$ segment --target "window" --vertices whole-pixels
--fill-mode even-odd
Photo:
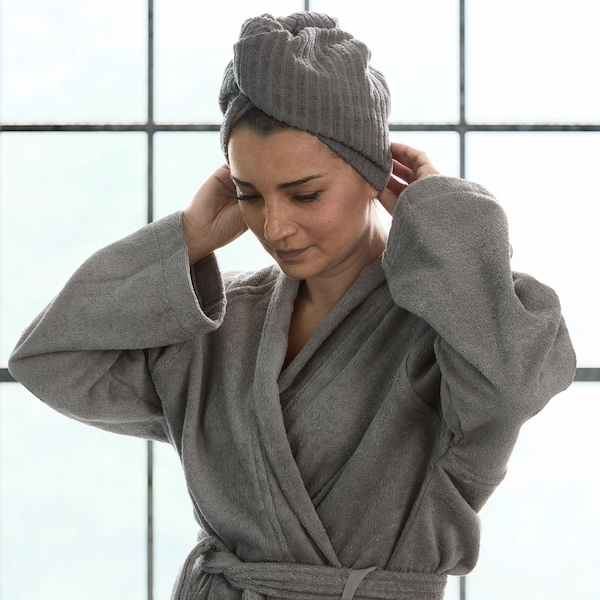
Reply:
[[[447,599],[459,599],[594,597],[600,475],[588,466],[600,460],[592,426],[600,415],[600,371],[596,224],[600,215],[600,90],[591,75],[600,70],[600,44],[595,30],[600,8],[594,0],[572,0],[568,10],[541,0],[473,2],[443,0],[403,3],[372,0],[367,7],[338,0],[235,0],[225,3],[198,3],[191,0],[142,0],[94,2],[67,0],[0,0],[0,363],[0,593],[1,597],[147,599],[168,597],[178,569],[194,543],[196,528],[176,454],[168,447],[104,433],[58,416],[11,380],[4,364],[21,331],[91,252],[154,219],[185,206],[198,185],[220,162],[217,95],[220,79],[243,19],[264,12],[283,14],[308,8],[338,16],[342,26],[367,42],[392,88],[392,137],[426,149],[441,172],[480,181],[494,192],[509,213],[515,269],[530,272],[557,290],[579,356],[578,381],[524,428],[506,479],[484,509],[481,560],[473,575],[449,581]],[[248,234],[220,253],[223,268],[255,268],[270,260]]]

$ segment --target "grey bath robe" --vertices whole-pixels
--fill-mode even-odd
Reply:
[[[96,253],[74,274],[61,293],[25,332],[9,362],[12,374],[45,402],[66,415],[107,430],[171,443],[180,455],[201,534],[200,541],[184,565],[173,598],[189,599],[442,599],[447,574],[467,574],[477,561],[480,533],[478,512],[502,478],[522,424],[572,381],[576,361],[555,292],[529,276],[511,272],[507,226],[503,210],[483,187],[455,178],[436,176],[415,182],[400,197],[384,256],[367,267],[293,362],[282,372],[290,318],[298,285],[273,266],[254,273],[221,274],[212,255],[189,269],[179,214],[169,216]]]

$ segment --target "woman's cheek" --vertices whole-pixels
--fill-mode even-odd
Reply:
[[[248,228],[251,232],[257,235],[262,231],[260,224],[261,219],[258,211],[254,210],[245,203],[240,202],[240,210],[242,217]]]

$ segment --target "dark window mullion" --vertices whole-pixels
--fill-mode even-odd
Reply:
[[[466,95],[465,40],[465,0],[460,0],[459,4],[459,96],[460,94],[459,103],[460,109],[458,130],[460,138],[460,177],[465,179],[466,173]],[[461,600],[465,600],[462,595],[461,591]]]
[[[154,218],[154,189],[153,185],[154,175],[154,4],[153,0],[148,0],[147,29],[147,156],[147,222],[151,223]],[[153,442],[148,440],[146,445],[147,455],[147,488],[146,492],[147,502],[146,556],[147,568],[147,600],[153,600],[154,596],[154,477]]]
[[[466,174],[466,82],[465,55],[465,0],[459,0],[459,92],[460,96],[459,101],[460,110],[459,119],[459,127],[458,131],[459,135],[460,152],[460,178],[465,178]],[[467,600],[466,587],[467,576],[461,576],[459,580],[459,596],[460,600]]]

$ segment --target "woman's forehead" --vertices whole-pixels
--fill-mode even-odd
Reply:
[[[346,163],[336,155],[322,142],[315,135],[295,129],[288,129],[265,136],[243,126],[233,130],[229,140],[228,151],[230,167],[234,181],[236,180],[256,185],[256,178],[267,179],[272,183],[276,180],[278,186],[284,186],[308,178],[314,178],[335,170],[339,167],[338,163]]]

